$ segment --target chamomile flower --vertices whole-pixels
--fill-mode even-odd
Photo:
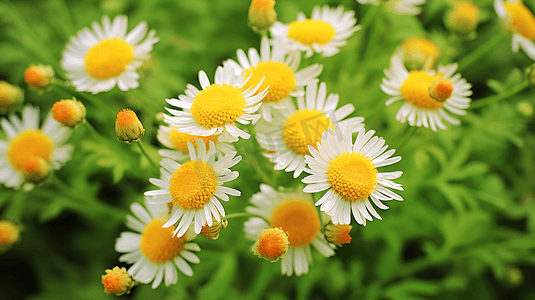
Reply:
[[[388,8],[393,12],[397,14],[404,15],[417,15],[421,13],[422,9],[417,5],[421,5],[425,4],[426,0],[386,0],[385,3]],[[355,0],[360,4],[365,4],[369,3],[375,5],[379,5],[380,0]]]
[[[245,77],[252,76],[243,88],[251,88],[255,86],[264,79],[259,91],[262,91],[269,87],[268,93],[262,100],[263,105],[261,106],[260,111],[262,118],[267,121],[272,121],[272,110],[282,110],[293,103],[290,96],[296,97],[303,94],[304,86],[315,82],[318,75],[322,72],[323,66],[319,64],[314,64],[298,71],[301,58],[301,52],[292,50],[289,54],[281,43],[275,43],[271,49],[269,39],[265,36],[261,40],[260,53],[254,48],[249,48],[249,58],[242,49],[237,50],[238,63],[232,60],[228,60],[224,62],[235,69],[237,76],[245,72]]]
[[[96,22],[91,23],[92,30],[87,27],[78,32],[76,37],[71,37],[64,51],[61,64],[72,84],[79,91],[86,91],[94,94],[110,90],[116,85],[123,91],[139,87],[139,74],[135,71],[149,58],[154,44],[160,40],[155,35],[155,30],[150,30],[147,36],[147,22],[141,22],[131,31],[127,35],[127,24],[128,20],[126,16],[116,16],[112,23],[107,15],[102,20],[102,27]]]
[[[291,276],[293,274],[299,276],[308,272],[309,264],[312,264],[311,247],[312,246],[325,257],[329,257],[335,254],[334,250],[335,246],[327,242],[321,230],[322,224],[318,213],[314,206],[311,195],[306,194],[300,191],[288,192],[283,190],[277,191],[273,188],[265,184],[261,184],[259,193],[253,195],[251,202],[254,206],[247,207],[246,211],[263,217],[254,217],[248,220],[244,225],[247,238],[255,241],[265,229],[272,228],[279,228],[288,233],[289,247],[288,251],[282,259],[281,266],[281,270],[283,275]]]
[[[232,141],[232,136],[226,132],[219,135],[203,136],[196,136],[186,133],[175,127],[161,125],[158,130],[157,137],[161,144],[173,150],[165,149],[160,149],[158,152],[161,156],[170,158],[179,161],[183,161],[189,158],[189,151],[187,146],[187,142],[191,142],[195,148],[196,146],[195,139],[201,139],[208,147],[210,140],[214,142],[216,149],[216,153],[223,154],[234,152],[236,148],[229,142]]]
[[[136,280],[142,283],[152,283],[152,289],[157,288],[163,280],[166,286],[176,283],[178,279],[177,268],[187,276],[193,276],[193,271],[188,263],[200,263],[199,259],[192,251],[199,252],[200,248],[197,244],[189,242],[197,236],[190,229],[183,237],[173,237],[173,227],[162,228],[168,217],[168,208],[167,204],[157,205],[146,204],[146,209],[138,203],[131,204],[131,210],[135,216],[127,216],[127,226],[136,232],[123,232],[117,240],[115,246],[116,251],[124,254],[118,260],[133,265],[127,270]]]
[[[311,175],[304,178],[301,182],[308,184],[302,191],[312,193],[328,190],[316,203],[315,206],[320,206],[320,210],[331,216],[333,224],[349,224],[351,220],[351,212],[359,224],[366,225],[366,220],[373,221],[372,216],[378,219],[382,219],[371,204],[370,198],[377,207],[384,209],[389,209],[380,201],[395,200],[403,201],[402,197],[388,189],[403,190],[401,185],[390,181],[398,178],[402,175],[402,171],[378,173],[377,168],[393,164],[399,161],[401,157],[390,157],[395,153],[393,149],[386,151],[385,140],[376,136],[372,138],[375,131],[371,130],[367,132],[363,129],[360,129],[355,143],[352,142],[352,130],[346,127],[342,132],[342,138],[330,129],[323,135],[322,140],[316,148],[309,146],[311,154],[305,157],[306,162],[310,169],[304,170]]]
[[[535,60],[535,46],[534,42],[535,38],[535,18],[532,12],[519,0],[495,0],[494,3],[494,7],[497,14],[501,20],[512,33],[512,48],[513,52],[518,52],[520,46],[531,59]]]
[[[336,128],[340,125],[349,123],[356,124],[355,131],[363,127],[363,117],[355,117],[343,120],[355,110],[352,104],[347,104],[337,109],[339,98],[338,94],[326,94],[326,85],[323,81],[319,86],[315,83],[307,85],[305,97],[298,97],[297,109],[293,104],[273,117],[272,123],[261,120],[256,126],[257,140],[262,147],[269,152],[264,155],[275,164],[274,169],[289,172],[294,172],[294,177],[298,177],[305,168],[305,155],[310,154],[308,146],[315,146],[321,139],[322,134],[329,128]]]
[[[212,216],[221,223],[221,217],[225,215],[225,211],[219,200],[229,201],[228,195],[240,196],[241,192],[235,189],[223,186],[222,184],[236,179],[240,174],[236,171],[229,171],[231,167],[235,165],[241,160],[241,156],[235,157],[236,152],[229,153],[216,160],[216,150],[214,142],[210,140],[208,151],[205,144],[201,139],[196,139],[197,151],[191,142],[187,143],[190,160],[182,164],[168,158],[163,158],[160,163],[162,179],[151,178],[149,181],[161,189],[144,192],[148,196],[152,196],[151,203],[171,203],[173,206],[169,220],[162,227],[167,228],[178,224],[173,233],[180,237],[185,234],[190,224],[194,223],[194,229],[196,234],[200,233],[203,226],[207,224],[212,227]]]
[[[63,145],[72,133],[71,129],[62,125],[58,122],[54,120],[50,112],[39,130],[39,107],[27,106],[22,110],[22,119],[15,114],[11,114],[8,119],[2,119],[1,124],[3,131],[7,134],[7,139],[0,142],[0,180],[5,186],[19,189],[22,185],[25,190],[33,189],[34,184],[27,181],[39,174],[45,176],[49,174],[41,174],[43,170],[48,168],[57,170],[62,166],[70,159],[73,149],[73,145]]]
[[[256,95],[261,85],[261,82],[255,86],[245,90],[242,88],[248,83],[244,73],[237,77],[234,70],[231,66],[220,67],[216,69],[215,81],[212,85],[204,71],[199,71],[199,79],[202,91],[192,85],[188,84],[184,95],[179,95],[178,99],[165,99],[169,104],[183,109],[182,111],[168,108],[165,109],[174,116],[165,115],[164,120],[171,125],[178,128],[182,131],[194,135],[204,136],[217,135],[227,132],[236,138],[240,137],[247,139],[251,136],[237,127],[236,122],[243,124],[255,123],[260,118],[260,114],[254,114],[261,106],[261,101],[267,93],[267,88]]]
[[[313,9],[311,18],[306,18],[305,14],[301,12],[298,13],[297,20],[288,24],[284,24],[276,21],[270,29],[271,34],[275,40],[285,44],[288,50],[298,50],[306,52],[306,57],[312,56],[314,52],[319,53],[326,57],[332,56],[339,52],[339,48],[347,44],[346,39],[353,35],[354,32],[360,29],[360,26],[354,26],[357,22],[354,11],[344,12],[343,5],[336,8],[331,8],[326,5],[321,8],[317,5]]]
[[[447,112],[457,115],[465,115],[471,101],[468,97],[472,95],[471,86],[460,74],[454,74],[458,66],[456,63],[445,66],[439,66],[437,71],[431,70],[415,70],[407,71],[402,62],[401,56],[399,53],[392,56],[390,69],[385,70],[386,77],[381,85],[381,89],[387,94],[392,96],[385,104],[388,106],[397,101],[404,100],[405,102],[396,114],[396,119],[402,123],[408,120],[409,126],[423,126],[437,132],[437,127],[441,129],[446,129],[443,119],[449,123],[456,125],[461,124],[459,120],[449,115]]]

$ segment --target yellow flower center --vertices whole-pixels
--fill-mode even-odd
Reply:
[[[174,226],[163,228],[164,222],[159,219],[153,219],[145,228],[141,237],[140,248],[144,256],[150,261],[157,264],[162,264],[172,260],[181,253],[184,247],[185,237],[173,237]]]
[[[262,101],[265,102],[278,102],[286,98],[295,88],[296,80],[293,72],[290,67],[281,62],[276,62],[269,61],[265,62],[260,62],[256,67],[252,67],[248,70],[245,70],[246,74],[245,78],[249,77],[252,73],[251,77],[242,89],[254,87],[264,78],[264,80],[260,88],[258,89],[257,94],[269,87],[269,91]]]
[[[217,144],[218,135],[208,136],[199,136],[191,135],[186,133],[180,132],[176,129],[173,128],[170,132],[170,138],[171,142],[176,150],[184,152],[189,153],[187,146],[187,142],[191,142],[194,147],[197,148],[195,138],[199,138],[203,140],[207,148],[209,147],[209,142],[212,141]]]
[[[520,1],[516,1],[514,2],[508,2],[504,3],[505,8],[508,14],[511,19],[510,24],[514,31],[518,33],[527,39],[531,40],[535,40],[535,18],[532,12]]]
[[[356,201],[363,201],[369,197],[377,184],[377,170],[371,162],[370,158],[360,153],[346,152],[331,161],[327,169],[328,182],[336,193],[344,199],[355,202]]]
[[[314,44],[324,45],[331,41],[335,37],[336,33],[334,27],[327,23],[320,20],[315,20],[308,19],[301,21],[294,21],[289,24],[289,28],[287,33],[288,37],[303,44],[303,45],[310,46]]]
[[[99,43],[88,50],[84,59],[85,69],[89,75],[98,80],[106,80],[117,76],[124,72],[127,65],[133,61],[134,57],[134,48],[124,40],[119,38],[112,39],[106,39],[99,42]]]
[[[256,254],[263,258],[272,262],[276,262],[278,259],[286,254],[288,250],[290,242],[289,243],[288,233],[284,232],[281,228],[270,228],[266,229],[261,233],[256,246],[253,250]]]
[[[409,75],[401,85],[400,89],[402,98],[406,101],[420,108],[426,109],[435,110],[442,107],[443,103],[437,101],[432,98],[429,94],[429,89],[431,85],[436,79],[441,77],[441,73],[434,76],[429,74],[424,71],[410,71]]]
[[[173,200],[173,204],[177,205],[185,210],[202,208],[210,199],[215,193],[218,185],[216,181],[217,177],[213,168],[204,161],[192,161],[187,162],[182,165],[174,172],[170,181],[170,194]]]
[[[298,247],[310,245],[310,244],[316,237],[320,230],[321,226],[318,213],[315,207],[311,202],[301,199],[289,199],[276,206],[273,211],[270,218],[270,227],[281,227],[283,231],[287,232],[290,243],[290,247]]]
[[[53,143],[49,136],[48,136],[39,130],[26,130],[26,131],[19,133],[9,144],[7,155],[9,161],[13,168],[19,171],[25,171],[26,160],[33,157],[39,157],[48,162],[50,161],[54,148]]]
[[[302,156],[309,154],[308,145],[316,147],[317,143],[321,141],[321,135],[330,128],[334,129],[334,126],[329,118],[321,111],[304,109],[306,110],[299,110],[293,115],[291,115],[285,123],[282,132],[284,141],[287,147],[295,153]]]
[[[203,127],[209,129],[221,127],[227,124],[234,124],[239,117],[244,113],[243,110],[246,106],[246,102],[242,93],[237,87],[226,84],[213,84],[205,90],[201,90],[195,97],[190,112],[197,123]]]

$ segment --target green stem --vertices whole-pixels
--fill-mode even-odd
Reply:
[[[152,159],[148,154],[143,144],[141,139],[139,139],[137,143],[141,151],[153,166],[158,170],[159,170],[159,167]]]
[[[459,72],[467,68],[480,59],[485,55],[490,52],[494,49],[503,41],[506,36],[502,33],[496,35],[492,38],[488,40],[473,51],[467,55],[464,56],[459,62],[459,67],[456,71]]]
[[[95,128],[91,125],[89,121],[86,120],[84,123],[84,125],[88,130],[93,137],[98,140],[105,140],[105,138],[98,133]]]
[[[417,129],[417,127],[415,126],[409,126],[409,127],[402,136],[399,140],[395,149],[398,151],[406,144],[407,144],[408,140],[413,137]]]
[[[360,24],[356,24],[361,26],[361,30],[364,30],[368,28],[368,27],[375,18],[375,17],[380,9],[380,8],[382,4],[382,3],[373,6],[369,8],[368,9],[362,19],[362,23],[361,21]]]
[[[161,107],[147,96],[138,88],[139,89],[130,89],[129,92],[132,95],[136,98],[141,102],[142,102],[143,106],[147,106],[153,108],[153,110],[158,111],[162,110],[162,107]]]
[[[529,82],[526,80],[515,87],[511,89],[506,92],[496,95],[485,97],[473,102],[469,109],[473,109],[488,105],[494,103],[496,103],[512,96],[519,93],[525,89],[529,86]]]
[[[262,216],[252,213],[244,212],[240,212],[242,213],[235,213],[227,215],[222,219],[228,219],[244,217],[256,217],[260,218],[264,220],[269,224],[269,220],[267,220]]]

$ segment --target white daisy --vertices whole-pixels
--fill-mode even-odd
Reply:
[[[385,3],[389,9],[393,12],[397,14],[416,15],[421,14],[422,8],[417,6],[425,4],[426,0],[386,0]],[[365,4],[369,3],[375,5],[379,5],[379,0],[355,0],[360,4]]]
[[[173,207],[170,219],[163,225],[165,229],[178,223],[173,233],[179,237],[184,235],[190,224],[194,223],[194,229],[196,234],[200,233],[203,226],[207,224],[212,227],[212,216],[221,223],[221,217],[225,215],[225,211],[218,198],[224,201],[229,201],[228,195],[240,196],[241,192],[235,189],[223,186],[222,184],[233,180],[239,176],[238,172],[229,169],[241,160],[241,156],[234,157],[236,152],[229,153],[216,161],[216,150],[214,142],[210,140],[208,152],[205,143],[200,139],[196,139],[197,151],[189,141],[187,144],[190,160],[182,164],[168,158],[163,158],[160,163],[162,179],[151,178],[149,181],[161,189],[144,192],[148,196],[154,196],[150,199],[150,203],[172,203]]]
[[[332,56],[339,52],[339,47],[346,45],[347,43],[346,39],[353,35],[354,32],[360,29],[360,26],[355,26],[357,21],[354,15],[354,11],[344,12],[343,5],[336,8],[331,8],[326,5],[321,8],[316,5],[313,9],[311,18],[307,19],[304,13],[299,12],[297,16],[297,20],[287,24],[277,22],[269,29],[275,41],[285,44],[288,50],[293,50],[306,51],[306,57],[310,57],[314,52],[323,54],[324,57]]]
[[[318,213],[314,206],[311,195],[308,195],[300,191],[292,192],[278,191],[267,185],[261,184],[259,193],[253,195],[251,202],[254,206],[250,206],[246,208],[247,212],[261,216],[263,218],[253,217],[244,223],[247,239],[256,240],[259,234],[265,229],[279,227],[284,231],[288,233],[288,238],[290,243],[288,251],[281,263],[281,270],[283,275],[291,276],[294,273],[299,276],[308,272],[309,264],[312,264],[311,245],[319,252],[326,257],[334,256],[335,246],[326,241],[321,230],[322,226]]]
[[[335,128],[343,124],[359,124],[354,127],[356,131],[364,126],[362,117],[355,117],[343,120],[355,110],[352,104],[347,104],[337,109],[339,98],[338,94],[326,94],[326,85],[323,81],[319,86],[315,83],[308,85],[306,89],[306,103],[304,97],[298,97],[297,108],[292,104],[286,109],[275,115],[272,122],[260,121],[256,127],[256,139],[262,147],[269,152],[264,155],[275,164],[274,169],[289,172],[294,172],[294,178],[298,177],[305,168],[304,156],[310,153],[308,149],[309,145],[315,146],[321,139],[322,134],[329,128]]]
[[[468,97],[472,95],[471,86],[460,74],[454,74],[458,66],[456,63],[445,66],[439,66],[437,71],[431,70],[414,70],[408,71],[403,64],[401,54],[399,53],[392,56],[390,69],[385,70],[385,77],[381,85],[381,89],[387,94],[393,96],[386,103],[387,106],[399,100],[404,100],[405,102],[396,114],[396,119],[402,123],[408,120],[409,126],[423,126],[437,132],[437,127],[441,129],[447,129],[442,120],[443,119],[452,124],[456,125],[461,124],[459,120],[449,115],[446,111],[458,115],[465,115],[471,101]],[[439,98],[435,97],[434,93],[440,94]]]
[[[22,110],[22,120],[15,114],[9,115],[9,120],[4,118],[1,121],[2,130],[6,133],[7,139],[0,142],[0,181],[6,186],[18,189],[24,184],[23,189],[28,190],[34,187],[34,183],[25,182],[25,176],[31,175],[32,170],[35,166],[31,162],[36,159],[47,167],[56,170],[62,166],[70,159],[73,149],[73,145],[63,145],[72,133],[72,129],[64,126],[54,120],[51,113],[48,114],[40,130],[39,127],[39,107],[27,106]]]
[[[112,23],[107,15],[102,20],[102,27],[96,22],[92,22],[92,30],[87,27],[79,31],[75,37],[71,37],[63,53],[61,64],[72,84],[79,91],[86,91],[94,94],[110,90],[116,85],[123,91],[139,87],[139,74],[135,71],[149,58],[154,44],[160,40],[155,35],[155,30],[150,30],[147,36],[147,22],[141,22],[131,31],[127,35],[127,24],[128,20],[126,16],[116,16]]]
[[[501,20],[512,33],[512,49],[515,53],[519,51],[520,46],[531,59],[535,60],[535,45],[533,41],[535,40],[535,18],[532,12],[519,0],[507,0],[504,4],[504,0],[494,0],[494,7],[497,14]]]
[[[315,205],[332,217],[333,224],[349,224],[351,220],[351,211],[358,224],[366,225],[366,220],[372,221],[372,214],[377,220],[381,218],[370,203],[370,198],[380,209],[389,209],[380,201],[395,200],[403,201],[402,197],[386,188],[402,190],[402,186],[391,181],[398,178],[402,175],[401,171],[379,173],[376,168],[393,164],[401,160],[401,156],[391,157],[396,150],[385,151],[388,147],[382,138],[372,137],[375,131],[371,130],[367,132],[363,129],[360,129],[355,143],[352,142],[352,130],[345,128],[341,137],[330,129],[323,135],[322,140],[316,148],[309,146],[311,156],[307,155],[305,159],[309,169],[304,170],[310,174],[301,181],[308,184],[302,191],[309,193],[314,193],[326,190],[328,191],[317,201]]]
[[[230,143],[234,139],[226,132],[219,135],[205,136],[196,136],[185,133],[175,127],[161,125],[158,130],[157,137],[160,142],[165,146],[174,150],[160,149],[158,152],[161,156],[173,159],[179,161],[183,161],[189,159],[189,154],[187,146],[187,142],[191,142],[195,148],[196,147],[195,138],[202,139],[207,147],[210,140],[213,141],[215,145],[217,154],[225,154],[235,151],[235,147]]]
[[[165,286],[177,283],[178,278],[177,268],[187,276],[193,276],[193,271],[188,263],[200,263],[200,259],[192,251],[200,252],[200,247],[194,243],[189,243],[197,236],[190,229],[186,235],[179,238],[173,236],[173,227],[161,228],[165,221],[169,217],[167,205],[150,205],[145,200],[147,209],[137,203],[131,204],[131,209],[135,217],[127,215],[127,226],[137,232],[123,232],[117,240],[115,246],[116,251],[120,253],[127,253],[120,257],[119,261],[133,264],[128,271],[136,280],[142,283],[152,283],[152,288],[156,289],[165,278]]]
[[[264,90],[269,87],[269,91],[262,101],[263,105],[259,110],[263,119],[269,122],[272,118],[272,110],[281,110],[292,104],[291,96],[296,97],[302,94],[305,86],[316,81],[323,68],[321,64],[314,64],[298,71],[301,58],[301,53],[298,51],[292,51],[288,54],[283,44],[278,43],[274,43],[272,50],[268,39],[265,35],[261,40],[260,53],[254,48],[249,48],[249,58],[241,48],[237,52],[238,63],[230,59],[225,62],[236,70],[237,75],[244,73],[246,77],[252,76],[243,88],[254,87],[263,79],[263,82],[259,90]]]
[[[233,68],[229,66],[223,67],[219,66],[216,71],[215,78],[215,83],[211,84],[204,70],[199,72],[199,79],[202,89],[201,91],[189,83],[184,95],[179,95],[178,99],[165,99],[169,104],[184,109],[181,111],[165,107],[175,117],[164,115],[164,121],[178,128],[182,131],[194,135],[204,136],[215,135],[227,132],[236,138],[241,137],[247,139],[251,136],[237,127],[236,122],[243,124],[255,123],[260,118],[260,114],[254,114],[261,106],[261,101],[267,93],[267,89],[257,94],[256,93],[263,82],[261,82],[256,86],[245,90],[241,89],[246,85],[248,79],[244,79],[245,74],[237,76]]]

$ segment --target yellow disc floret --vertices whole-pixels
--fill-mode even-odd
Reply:
[[[109,269],[105,270],[106,275],[101,276],[102,283],[104,287],[104,292],[108,295],[112,293],[118,296],[124,295],[129,293],[131,289],[134,285],[134,279],[127,271],[124,267],[120,268],[116,266],[111,270]]]
[[[315,20],[307,19],[302,21],[294,21],[289,24],[289,28],[287,33],[288,37],[304,45],[309,46],[315,44],[324,45],[331,41],[335,36],[336,32],[333,26],[325,22],[320,20]]]
[[[505,8],[510,18],[510,25],[514,31],[521,35],[527,39],[531,40],[535,40],[535,18],[532,12],[520,1],[513,2],[508,2],[504,3]]]
[[[285,123],[282,132],[284,141],[287,147],[295,153],[301,155],[305,155],[309,154],[308,145],[316,147],[317,143],[321,141],[321,135],[330,128],[334,129],[334,126],[329,118],[321,111],[304,109],[306,110],[298,110],[295,114],[291,115]]]
[[[402,98],[406,101],[410,103],[419,108],[426,109],[435,110],[443,106],[443,103],[435,100],[429,94],[429,89],[432,83],[442,75],[431,75],[423,71],[410,71],[409,75],[401,85],[400,89]]]
[[[141,237],[140,248],[144,256],[150,261],[157,264],[162,264],[170,261],[180,254],[184,248],[185,238],[184,236],[180,237],[173,237],[173,232],[175,228],[173,226],[165,228],[161,228],[165,223],[159,219],[153,219],[145,228]]]
[[[187,146],[187,142],[191,142],[194,147],[197,148],[195,138],[199,138],[203,140],[207,148],[209,147],[209,142],[212,141],[217,144],[218,135],[208,136],[199,136],[191,135],[186,133],[180,132],[174,128],[170,132],[170,138],[171,142],[176,150],[184,152],[189,153]]]
[[[134,59],[134,48],[124,40],[119,38],[112,39],[106,39],[99,42],[99,43],[88,50],[84,59],[85,69],[90,76],[99,80],[106,80],[117,76],[124,72],[128,64],[130,64]]]
[[[214,169],[204,161],[192,161],[187,162],[182,165],[174,172],[170,181],[170,194],[173,200],[173,204],[177,205],[185,210],[202,208],[210,199],[215,193],[218,185],[216,181],[217,179]]]
[[[19,171],[25,170],[26,160],[31,157],[39,157],[48,162],[50,162],[54,147],[53,143],[49,136],[48,136],[39,130],[27,130],[18,134],[9,144],[7,155],[9,161],[13,168]]]
[[[197,123],[203,127],[209,129],[221,127],[227,124],[234,124],[239,117],[245,112],[243,110],[246,106],[246,102],[242,93],[237,87],[226,84],[213,84],[204,90],[201,90],[195,97],[190,112]]]
[[[345,200],[354,201],[363,201],[369,197],[377,184],[377,170],[371,162],[370,158],[360,153],[346,152],[331,161],[327,169],[328,182],[336,193]]]
[[[267,62],[261,62],[255,67],[245,70],[246,78],[252,75],[248,82],[244,85],[243,89],[254,87],[264,78],[263,83],[257,91],[257,94],[269,87],[269,91],[262,101],[265,102],[278,102],[286,98],[294,89],[296,84],[296,80],[293,72],[290,67],[281,62],[265,61]]]
[[[257,240],[257,245],[253,248],[253,252],[260,257],[265,259],[271,261],[272,263],[278,261],[279,258],[283,258],[288,251],[290,243],[288,237],[288,233],[283,231],[281,228],[270,228],[268,229],[264,229]]]
[[[316,237],[320,230],[321,226],[319,216],[317,211],[312,203],[303,199],[289,199],[276,206],[273,211],[270,218],[270,227],[281,227],[283,231],[287,232],[290,243],[290,247],[300,247],[309,245]]]

